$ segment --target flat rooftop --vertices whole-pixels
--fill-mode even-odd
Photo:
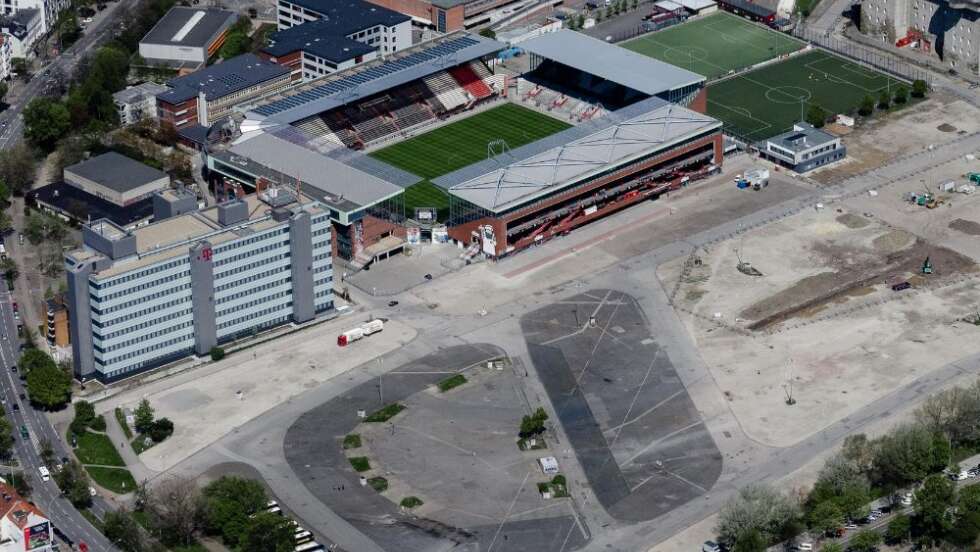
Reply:
[[[554,33],[546,33],[538,37],[520,43],[520,48],[529,53],[608,80],[652,96],[706,81],[704,76],[643,55],[575,31],[562,30]]]
[[[298,177],[304,193],[346,212],[369,206],[400,193],[404,188],[342,162],[320,152],[269,133],[259,131],[250,136],[246,136],[229,148],[224,156],[218,154],[219,159],[230,161],[234,167],[257,176],[268,176],[274,182],[292,185]],[[261,170],[272,170],[272,174],[262,173]]]
[[[70,173],[92,181],[116,192],[126,192],[162,179],[170,179],[166,173],[116,152],[108,152],[65,168],[65,174]]]
[[[167,84],[170,90],[157,95],[157,99],[173,104],[183,102],[196,97],[202,92],[209,101],[247,89],[273,79],[279,78],[290,73],[290,69],[262,59],[254,54],[248,53],[224,61],[187,75],[170,80]]]
[[[203,210],[191,212],[147,225],[131,232],[136,238],[137,254],[131,257],[114,260],[112,266],[93,275],[96,280],[108,278],[171,258],[187,254],[190,246],[198,240],[207,239],[213,246],[251,234],[269,229],[283,223],[274,221],[269,215],[271,207],[254,194],[242,198],[248,207],[249,220],[225,227],[218,223],[217,207],[213,206]],[[289,207],[298,208],[303,203],[303,208],[313,213],[323,213],[323,209],[310,204],[313,198],[303,195],[300,202],[294,202]],[[77,259],[86,254],[86,248],[71,254]]]
[[[159,20],[143,38],[140,44],[160,44],[173,46],[205,48],[226,29],[237,21],[238,15],[234,12],[216,9],[184,7],[178,6],[173,8]]]
[[[257,104],[245,108],[247,117],[252,120],[267,120],[277,123],[289,124],[447,69],[482,57],[494,54],[506,48],[505,44],[474,34],[460,31],[418,44],[380,59],[375,60],[293,87],[279,95],[264,99]]]
[[[584,136],[539,152],[523,157],[520,148],[515,151],[517,159],[506,154],[435,180],[435,184],[447,189],[448,193],[494,213],[501,213],[554,193],[607,170],[611,167],[664,150],[687,139],[721,129],[723,123],[708,116],[656,98],[651,98],[627,108],[632,113],[647,108],[643,113],[615,123]],[[539,142],[552,144],[552,138],[562,139],[563,132]],[[484,172],[495,164],[497,168]]]
[[[800,152],[816,147],[836,141],[839,138],[821,129],[818,129],[807,123],[796,123],[793,129],[759,142],[760,147],[765,148],[765,144],[770,143],[793,152]]]

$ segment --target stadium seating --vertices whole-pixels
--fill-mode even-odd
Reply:
[[[455,80],[447,72],[439,72],[423,79],[423,83],[428,88],[447,111],[451,111],[468,103],[468,99],[463,91]]]
[[[491,96],[493,92],[474,70],[472,64],[463,65],[448,69],[454,80],[477,100],[483,99]]]

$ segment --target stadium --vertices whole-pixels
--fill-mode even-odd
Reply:
[[[496,55],[507,47],[493,40],[461,31],[281,92],[241,109],[230,141],[205,151],[209,176],[217,189],[238,195],[274,184],[294,186],[328,206],[334,224],[334,255],[359,268],[401,251],[419,227],[447,237],[465,250],[464,257],[500,258],[642,201],[649,199],[718,170],[722,159],[722,124],[708,115],[704,76],[571,31],[552,32],[521,44],[528,57],[528,68],[519,74],[500,68]]]

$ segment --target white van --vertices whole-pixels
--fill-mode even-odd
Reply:
[[[41,466],[38,468],[42,481],[46,482],[50,480],[50,473],[48,469],[44,466]]]
[[[559,468],[558,463],[556,458],[552,456],[538,458],[538,462],[543,472],[548,475],[553,475],[559,473]]]

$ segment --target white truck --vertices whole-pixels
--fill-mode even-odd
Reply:
[[[345,332],[340,335],[337,340],[338,346],[345,346],[366,336],[382,331],[384,326],[383,320],[379,319],[375,319],[361,325]]]

